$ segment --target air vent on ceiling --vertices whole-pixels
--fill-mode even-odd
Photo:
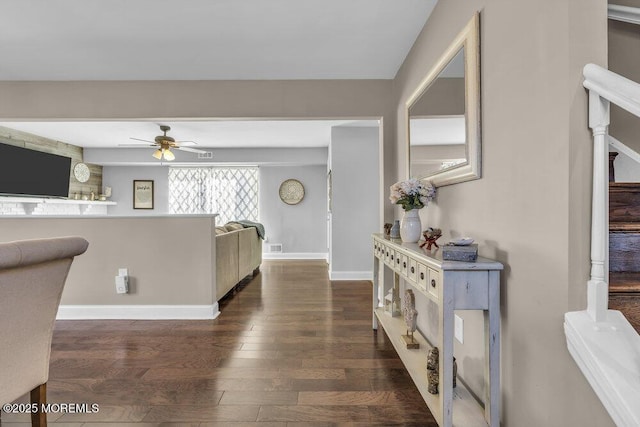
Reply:
[[[206,152],[202,153],[198,153],[198,158],[201,159],[212,159],[213,157],[213,153],[211,152]]]

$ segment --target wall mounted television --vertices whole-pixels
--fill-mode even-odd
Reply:
[[[68,197],[70,176],[71,158],[67,157],[28,149],[0,143],[0,194],[9,195],[56,197]]]

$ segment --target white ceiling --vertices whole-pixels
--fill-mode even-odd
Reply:
[[[297,79],[390,79],[394,77],[427,19],[437,0],[128,0],[0,0],[0,53],[0,80],[124,80]]]
[[[168,80],[359,79],[390,79],[394,77],[438,0],[73,0],[0,0],[0,80]],[[193,140],[201,147],[315,147],[328,145],[331,126],[378,126],[378,121],[283,120],[279,121],[162,121],[173,128],[168,134],[178,140]],[[84,147],[112,147],[133,142],[130,137],[152,140],[160,131],[156,122],[131,121],[127,122],[5,122],[0,125]]]
[[[130,144],[143,143],[130,139],[131,137],[153,141],[154,137],[162,134],[158,124],[168,125],[172,128],[167,134],[179,141],[195,141],[194,148],[223,147],[239,148],[248,147],[325,147],[329,144],[332,126],[356,126],[365,127],[378,126],[378,120],[360,120],[356,121],[336,120],[289,120],[251,121],[243,120],[203,121],[163,121],[159,123],[148,121],[120,121],[38,122],[0,122],[0,126],[15,129],[51,139],[83,147],[116,147],[120,144]]]

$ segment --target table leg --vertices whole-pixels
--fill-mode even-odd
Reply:
[[[372,325],[374,330],[378,330],[378,323],[377,318],[375,314],[375,310],[379,307],[379,259],[374,256],[373,263],[373,276],[372,289],[373,297],[372,305],[373,303],[372,318]]]
[[[484,312],[485,358],[485,380],[486,384],[485,391],[485,418],[490,427],[500,427],[500,422],[499,404],[500,402],[500,350],[501,346],[500,341],[500,294],[499,271],[489,271],[489,307]]]
[[[442,303],[440,305],[442,324],[440,332],[442,334],[440,338],[442,347],[440,350],[439,360],[440,370],[440,380],[439,391],[442,396],[442,407],[443,427],[451,427],[453,423],[453,350],[454,346],[453,342],[454,332],[454,302],[453,287],[441,286],[440,291],[441,299]]]

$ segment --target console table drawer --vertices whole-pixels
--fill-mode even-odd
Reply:
[[[409,280],[416,284],[417,284],[418,270],[418,264],[416,260],[412,258],[409,258],[408,269],[407,276]]]
[[[438,271],[428,267],[428,277],[427,290],[430,294],[436,298],[438,298],[438,295],[441,282],[441,277]]]
[[[397,271],[399,273],[402,268],[402,255],[400,252],[396,251],[395,256],[393,259],[393,269]]]
[[[417,282],[418,286],[421,290],[425,291],[427,290],[428,274],[428,269],[425,265],[421,263],[417,263]]]
[[[396,262],[396,251],[393,249],[389,249],[389,253],[390,253],[388,261],[388,265],[393,269],[395,268]]]
[[[382,251],[383,245],[377,241],[374,240],[374,256],[380,258]]]
[[[405,276],[403,277],[408,278],[409,266],[409,258],[407,255],[403,254],[402,253],[400,265],[401,263],[401,273]]]

